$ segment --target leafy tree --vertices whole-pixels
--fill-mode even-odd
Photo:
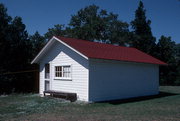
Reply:
[[[177,77],[176,78],[175,85],[180,85],[180,43],[178,44],[176,44],[176,57],[175,55],[177,66],[176,73]]]
[[[2,58],[6,56],[6,51],[8,48],[7,46],[9,45],[8,36],[7,37],[9,26],[9,24],[11,20],[11,17],[7,14],[7,10],[4,6],[4,5],[0,3],[0,58],[1,56],[0,63],[1,63],[0,66],[0,73],[4,72],[5,70],[5,68],[3,68],[3,65],[7,62],[3,59]]]
[[[128,24],[119,20],[118,21],[118,16],[117,14],[109,13],[105,10],[99,10],[99,7],[95,5],[91,5],[84,8],[85,9],[81,9],[76,13],[78,14],[73,15],[70,21],[69,25],[70,27],[69,28],[71,31],[71,36],[77,38],[84,39],[92,41],[97,41],[109,43],[113,43],[111,44],[117,43],[121,45],[123,45],[125,44],[125,40],[127,40],[127,35],[129,31],[128,28]]]
[[[146,19],[146,11],[144,8],[143,2],[141,0],[137,9],[135,12],[135,18],[131,23],[133,30],[133,35],[131,32],[129,35],[130,41],[131,39],[130,45],[158,58],[161,60],[166,62],[167,64],[168,62],[168,66],[160,66],[160,84],[163,85],[175,85],[180,84],[180,81],[178,81],[179,76],[178,76],[180,72],[177,70],[180,70],[179,67],[178,54],[176,54],[176,48],[175,42],[172,41],[170,37],[161,36],[156,46],[155,40],[155,36],[154,38],[151,31],[150,23],[151,25],[151,21]]]
[[[101,39],[99,38],[104,38],[106,37],[102,34],[106,27],[106,23],[103,23],[106,21],[102,21],[102,20],[97,14],[101,15],[102,16],[106,16],[107,14],[106,10],[99,13],[98,12],[99,7],[94,5],[92,5],[87,7],[83,9],[80,9],[75,16],[74,14],[71,19],[69,24],[72,29],[72,36],[76,38],[85,39],[93,41],[94,39],[99,40]]]
[[[178,44],[176,44],[176,60],[179,61],[180,61],[180,43]]]
[[[35,57],[43,47],[45,45],[46,41],[45,42],[45,37],[40,35],[38,31],[36,31],[33,36],[32,34],[29,38],[32,44],[32,50],[31,48],[32,52],[32,57]]]
[[[65,27],[64,25],[58,24],[53,27],[54,28],[49,28],[47,33],[44,36],[46,40],[48,40],[53,36],[62,36],[71,37],[88,40],[93,41],[97,41],[114,44],[125,45],[127,42],[128,44],[129,37],[129,33],[128,24],[119,20],[118,21],[118,16],[117,14],[109,13],[105,10],[99,10],[99,7],[95,5],[91,5],[84,8],[85,9],[80,9],[76,14],[72,16],[70,21],[69,26]]]
[[[158,54],[157,55],[157,56],[159,59],[164,61],[168,63],[168,64],[172,64],[175,63],[176,59],[175,61],[176,49],[176,47],[175,49],[176,45],[175,42],[171,40],[171,37],[160,36],[162,37],[159,39],[159,41],[156,46],[157,50],[156,50]]]
[[[146,19],[146,10],[144,8],[143,2],[141,1],[140,0],[139,5],[136,11],[135,12],[135,18],[131,23],[133,30],[134,36],[135,34],[134,39],[131,43],[133,47],[137,48],[142,51],[152,55],[154,55],[155,40],[155,36],[154,38],[151,31],[150,23],[151,25],[151,21]]]
[[[31,64],[30,66],[31,57],[30,59],[32,53],[31,52],[31,46],[32,46],[30,41],[28,38],[28,34],[26,30],[26,26],[23,23],[21,18],[19,17],[15,17],[9,26],[9,37],[10,43],[9,54],[6,55],[10,58],[7,60],[5,60],[9,63],[8,66],[9,67],[8,70],[10,72],[17,72],[27,70],[31,70]],[[9,80],[11,77],[14,90],[14,91],[18,92],[21,91],[25,91],[31,88],[32,88],[32,75],[28,73],[22,73],[18,74],[14,74],[8,75]]]
[[[160,69],[160,75],[161,81],[160,79],[160,84],[165,85],[174,85],[174,83],[176,80],[177,74],[176,69],[177,71],[177,65],[175,57],[176,53],[176,48],[175,50],[176,45],[175,42],[171,40],[171,37],[160,36],[162,37],[160,38],[156,48],[157,56],[155,56],[161,60],[165,61],[168,65],[169,66],[161,66]]]
[[[65,32],[66,34],[65,30],[65,26],[61,24],[56,24],[58,25],[54,25],[54,28],[49,28],[47,34],[46,32],[44,36],[46,40],[48,40],[52,38],[54,36],[65,36]]]
[[[8,46],[10,42],[9,42],[7,34],[8,34],[9,24],[11,21],[11,17],[7,14],[7,10],[4,5],[0,3],[0,58],[1,56],[0,63],[1,63],[0,66],[0,93],[4,92],[8,90],[9,89],[5,88],[9,86],[10,88],[13,86],[9,85],[8,85],[11,80],[8,80],[8,78],[5,82],[6,76],[3,75],[3,73],[7,71],[7,68],[6,68],[8,64],[6,62],[7,59],[5,58],[7,58],[6,55],[8,52],[6,51],[10,48]]]
[[[0,93],[5,93],[3,92],[9,93],[13,90],[17,92],[20,91],[26,91],[32,89],[32,82],[33,78],[32,74],[28,73],[23,73],[15,74],[11,72],[17,72],[26,70],[31,69],[30,61],[32,56],[31,49],[32,44],[28,38],[28,34],[25,28],[26,28],[22,21],[21,17],[16,17],[13,19],[7,14],[7,10],[2,3],[1,5],[0,3],[0,58],[1,56],[0,63],[1,63],[0,68]]]
[[[177,74],[176,79],[174,83],[176,85],[180,85],[180,61],[179,59],[177,63],[176,76]]]
[[[28,56],[32,53],[29,53],[30,48],[29,43],[30,45],[30,42],[28,38],[28,34],[26,30],[24,29],[26,28],[22,21],[23,20],[19,17],[15,17],[10,25],[10,30],[9,30],[11,39],[10,37],[11,45],[10,43],[11,49],[10,47],[11,53],[11,59],[13,55],[14,59],[15,58],[14,60],[16,64],[15,65],[17,65],[19,69],[20,66],[17,64],[21,64],[23,66],[20,68],[24,68],[23,65],[24,63],[25,65],[31,60],[26,56]],[[14,65],[14,63],[12,63],[13,65]]]

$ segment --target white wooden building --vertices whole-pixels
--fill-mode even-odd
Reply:
[[[40,82],[39,93],[42,94],[44,90],[52,90],[68,92],[72,92],[77,94],[77,99],[79,100],[91,102],[111,100],[122,99],[126,98],[158,94],[159,80],[159,65],[167,65],[163,62],[134,48],[117,46],[112,45],[93,42],[71,38],[59,37],[53,37],[33,60],[31,64],[36,63],[40,64]]]

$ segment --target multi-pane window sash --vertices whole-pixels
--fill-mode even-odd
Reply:
[[[67,78],[71,78],[71,66],[67,65],[68,66],[55,66],[55,77],[60,77]]]

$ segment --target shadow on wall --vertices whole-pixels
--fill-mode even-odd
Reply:
[[[164,97],[176,95],[179,95],[177,94],[172,93],[162,92],[160,91],[158,95],[145,96],[133,98],[126,99],[114,100],[110,101],[106,101],[98,102],[99,103],[107,103],[115,105],[122,104],[126,103],[135,102],[143,101],[153,99]]]

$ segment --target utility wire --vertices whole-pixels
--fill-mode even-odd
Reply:
[[[35,72],[39,70],[26,70],[28,71],[23,71],[11,72],[4,73],[0,74],[1,75],[8,75],[15,74],[24,73]]]

